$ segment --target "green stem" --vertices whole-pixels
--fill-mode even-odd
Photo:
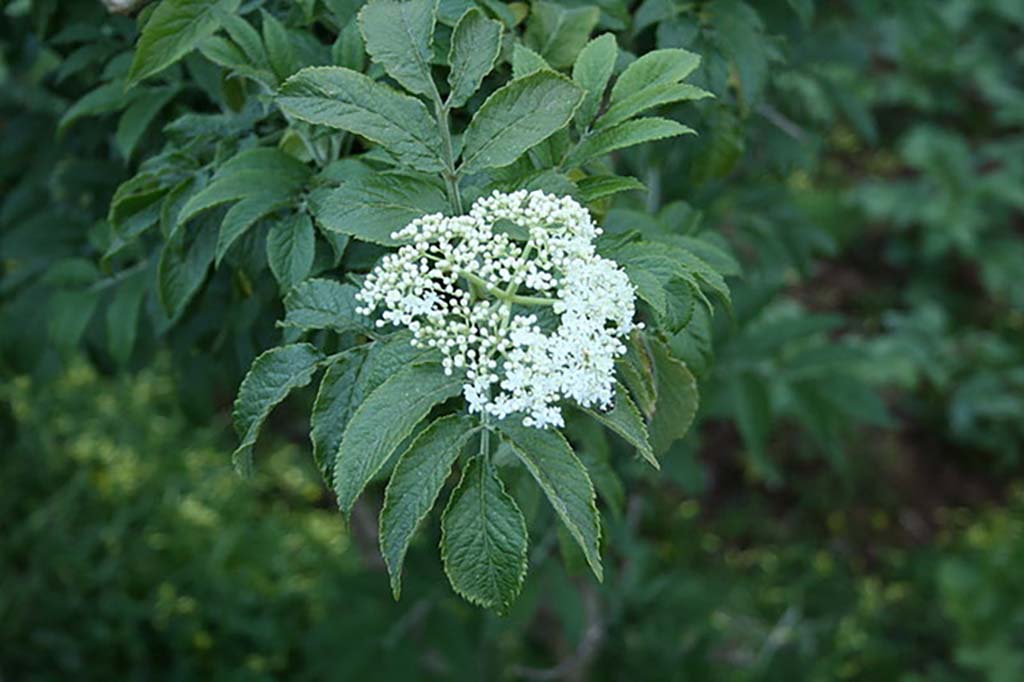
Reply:
[[[434,94],[434,105],[437,124],[442,143],[442,151],[444,159],[445,168],[442,173],[445,183],[449,201],[454,211],[460,216],[463,212],[462,201],[458,184],[458,175],[454,166],[454,149],[449,125],[448,110],[447,106],[441,102],[439,95]]]
[[[530,306],[541,306],[554,305],[556,299],[544,297],[528,296],[522,296],[510,293],[494,287],[478,276],[468,272],[460,272],[460,275],[466,279],[469,283],[479,288],[498,299],[510,303],[515,303]]]
[[[485,413],[484,418],[484,427],[481,431],[479,454],[483,461],[484,467],[489,468],[491,464],[490,459],[490,431],[488,421],[488,417]]]

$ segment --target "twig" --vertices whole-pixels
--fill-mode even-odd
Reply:
[[[772,106],[765,104],[760,104],[757,108],[757,112],[785,133],[796,140],[802,141],[807,137],[807,133],[801,127]]]

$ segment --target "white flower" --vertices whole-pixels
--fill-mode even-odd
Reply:
[[[409,243],[381,260],[357,293],[363,315],[381,311],[377,326],[389,324],[410,328],[416,345],[438,348],[445,372],[465,371],[464,395],[471,410],[501,418],[523,412],[523,424],[540,428],[565,425],[558,402],[568,398],[585,407],[610,406],[614,393],[614,361],[626,351],[622,339],[634,328],[635,290],[615,262],[597,255],[592,241],[601,233],[587,210],[570,197],[557,197],[539,191],[496,192],[475,202],[466,216],[447,217],[436,213],[418,218],[391,236]],[[518,227],[513,232],[503,230],[509,223]]]

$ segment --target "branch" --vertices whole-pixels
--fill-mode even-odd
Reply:
[[[766,104],[762,104],[757,107],[757,112],[766,118],[766,119],[795,140],[802,141],[807,137],[807,133],[801,127],[772,106]]]

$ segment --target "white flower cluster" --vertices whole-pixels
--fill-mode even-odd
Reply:
[[[410,243],[382,259],[356,294],[366,315],[382,310],[377,326],[389,323],[410,328],[416,345],[440,349],[446,374],[464,368],[467,379],[463,392],[470,409],[500,418],[522,411],[524,425],[538,427],[565,425],[558,402],[567,397],[586,407],[610,405],[614,394],[614,360],[626,351],[622,338],[634,328],[635,292],[625,273],[613,261],[597,256],[592,242],[601,232],[587,210],[570,197],[557,197],[539,191],[496,192],[475,202],[468,215],[449,217],[434,213],[417,219],[391,237]]]

